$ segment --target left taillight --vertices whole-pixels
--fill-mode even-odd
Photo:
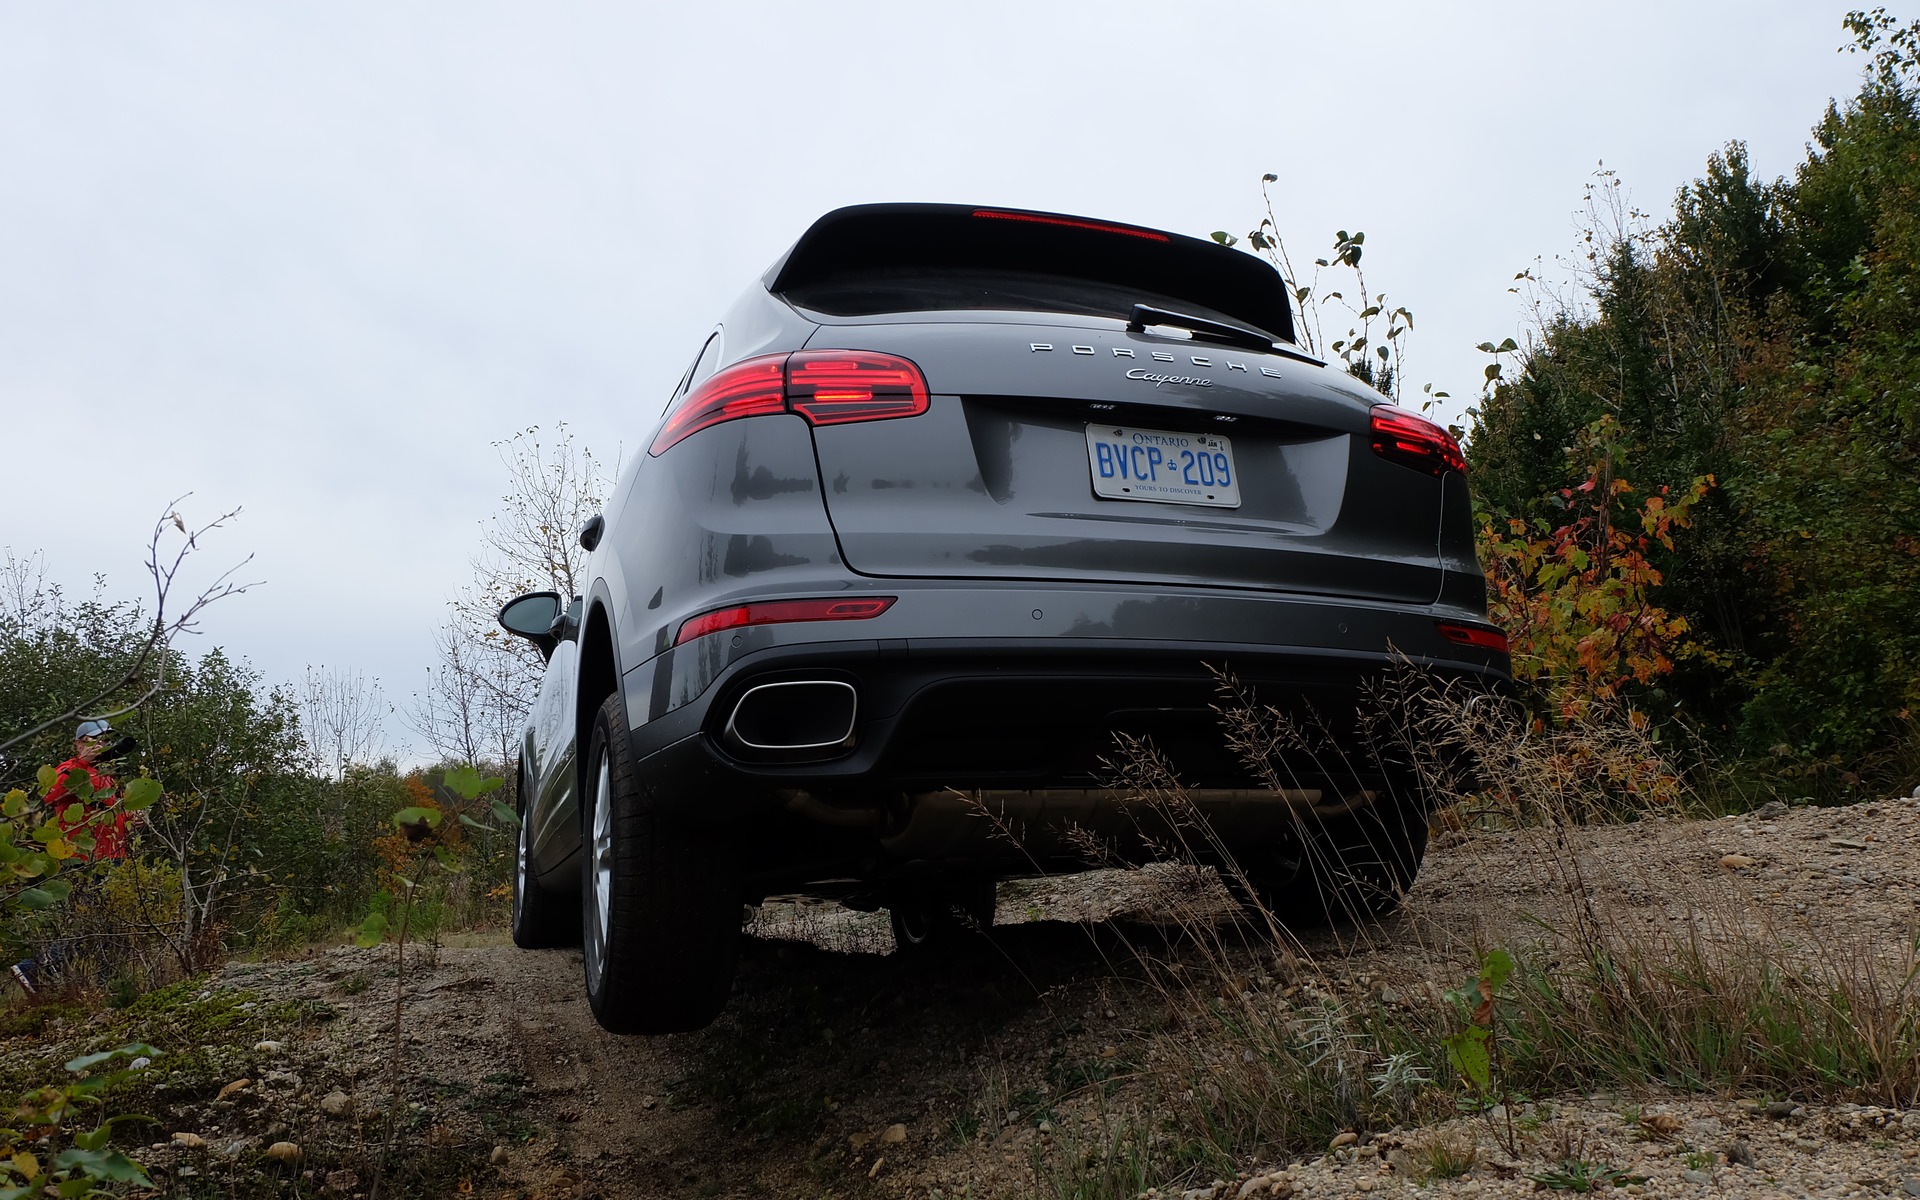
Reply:
[[[767,601],[706,612],[686,620],[677,632],[674,645],[678,646],[705,635],[729,629],[759,625],[822,621],[864,620],[879,616],[892,606],[896,596],[852,598],[842,597],[818,599]]]
[[[749,359],[719,371],[687,395],[670,413],[649,450],[654,456],[693,433],[719,423],[745,417],[786,412],[784,385],[785,354]]]
[[[913,416],[927,412],[930,397],[925,377],[916,364],[902,357],[869,351],[815,350],[751,358],[720,371],[692,391],[671,411],[648,451],[655,457],[685,437],[716,424],[744,417],[791,412],[817,426]]]
[[[1450,470],[1465,473],[1466,463],[1459,443],[1447,430],[1418,415],[1390,405],[1375,405],[1371,411],[1371,442],[1374,452],[1389,460],[1438,477]]]

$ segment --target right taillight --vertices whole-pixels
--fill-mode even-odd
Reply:
[[[1501,653],[1509,653],[1509,640],[1504,632],[1496,628],[1449,622],[1436,622],[1436,630],[1446,639],[1457,644],[1491,650]]]
[[[897,356],[868,351],[814,350],[752,358],[720,371],[689,393],[670,413],[648,451],[655,456],[696,431],[737,418],[792,411],[815,426],[915,416],[927,411],[930,400],[925,377],[916,364]]]
[[[1459,443],[1446,429],[1413,413],[1388,405],[1375,405],[1371,411],[1371,442],[1374,452],[1389,460],[1438,477],[1450,470],[1464,473],[1466,465]]]

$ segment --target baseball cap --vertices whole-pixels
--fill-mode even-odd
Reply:
[[[99,738],[111,733],[113,729],[109,722],[99,719],[93,719],[82,722],[76,730],[74,737],[76,741],[89,738]]]

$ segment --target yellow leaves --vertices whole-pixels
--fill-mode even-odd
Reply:
[[[27,1151],[20,1150],[14,1152],[10,1161],[11,1169],[29,1184],[39,1176],[41,1168],[36,1157]]]
[[[1550,682],[1562,709],[1588,698],[1614,696],[1625,683],[1647,684],[1672,671],[1674,656],[1688,653],[1689,623],[1666,612],[1652,597],[1664,580],[1647,555],[1654,545],[1672,549],[1671,529],[1689,525],[1691,509],[1713,484],[1709,476],[1696,479],[1687,493],[1676,498],[1665,487],[1639,501],[1637,510],[1616,514],[1615,509],[1635,488],[1611,472],[1618,462],[1598,464],[1586,483],[1559,493],[1567,501],[1568,521],[1559,526],[1482,516],[1479,547],[1488,580],[1490,615],[1509,633],[1516,677]]]
[[[48,857],[59,863],[75,857],[78,853],[77,849],[64,838],[55,837],[45,845],[44,852]]]

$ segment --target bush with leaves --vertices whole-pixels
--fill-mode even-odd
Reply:
[[[98,802],[85,770],[69,770],[63,778],[53,766],[40,768],[36,795],[21,788],[9,789],[0,804],[0,903],[16,920],[10,931],[19,936],[18,913],[46,912],[64,902],[72,892],[71,873],[99,869],[90,859],[95,849],[95,829],[118,813],[139,813],[151,808],[163,794],[159,781],[144,776],[127,782],[113,807]],[[63,786],[68,800],[55,812],[45,799]]]
[[[73,1079],[39,1088],[22,1097],[11,1115],[16,1128],[0,1128],[0,1200],[24,1200],[32,1195],[74,1198],[113,1195],[103,1185],[120,1184],[149,1189],[154,1187],[141,1164],[110,1145],[111,1127],[116,1121],[145,1119],[122,1116],[80,1132],[67,1133],[68,1121],[90,1107],[97,1109],[102,1095],[160,1053],[152,1046],[136,1043],[74,1058],[64,1065]],[[119,1065],[122,1059],[136,1065]]]
[[[1692,511],[1713,487],[1713,476],[1697,478],[1679,494],[1663,485],[1642,498],[1624,474],[1630,456],[1611,417],[1602,417],[1584,431],[1582,451],[1593,455],[1586,479],[1549,497],[1560,519],[1480,516],[1482,553],[1488,577],[1490,616],[1509,633],[1515,679],[1538,686],[1551,709],[1564,719],[1576,719],[1592,705],[1618,699],[1636,686],[1646,688],[1672,672],[1676,656],[1711,653],[1687,639],[1691,626],[1653,600],[1664,578],[1650,556],[1657,548],[1673,551],[1675,531],[1691,525]]]
[[[108,1194],[99,1185],[115,1183],[152,1186],[139,1163],[110,1146],[111,1121],[65,1136],[66,1123],[133,1070],[101,1071],[101,1067],[120,1059],[153,1058],[160,1052],[142,1043],[75,1058],[65,1066],[74,1079],[38,1088],[19,1098],[12,1111],[14,1127],[0,1128],[0,1200],[40,1195],[83,1197]],[[17,939],[30,929],[34,914],[45,916],[71,898],[75,873],[102,870],[103,864],[91,862],[95,828],[117,811],[139,812],[151,807],[162,795],[158,781],[144,777],[128,781],[113,809],[98,804],[85,771],[70,770],[64,779],[49,765],[38,772],[37,799],[42,801],[63,783],[71,799],[56,812],[19,787],[8,791],[0,804],[0,907],[8,918],[7,929]]]

